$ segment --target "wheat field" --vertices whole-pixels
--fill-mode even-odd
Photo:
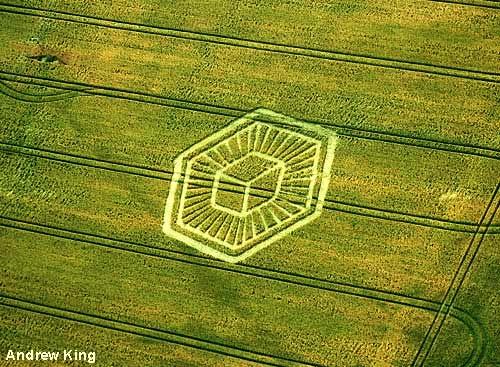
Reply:
[[[8,359],[8,351],[62,351],[66,349],[95,352],[97,366],[174,366],[495,367],[500,361],[500,314],[498,298],[500,221],[497,212],[500,201],[500,5],[493,0],[443,1],[212,1],[8,1],[0,3],[0,255],[0,366],[44,366],[48,362]],[[56,361],[52,365],[89,365],[90,361]]]

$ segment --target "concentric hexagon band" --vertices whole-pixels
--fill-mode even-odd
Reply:
[[[177,157],[166,206],[163,230],[168,235],[202,252],[222,260],[234,263],[243,260],[317,217],[320,213],[328,187],[332,162],[337,139],[333,132],[265,109],[259,109],[246,115],[189,148]]]

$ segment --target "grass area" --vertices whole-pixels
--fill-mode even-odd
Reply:
[[[463,290],[457,301],[457,306],[473,314],[483,324],[489,342],[486,351],[486,357],[481,365],[488,366],[492,366],[498,363],[498,352],[500,349],[500,327],[499,300],[498,291],[496,286],[499,282],[500,272],[500,256],[498,248],[499,236],[492,236],[485,239],[479,252],[476,260],[464,284]],[[444,345],[442,350],[449,350],[451,340],[442,337],[440,342]]]
[[[320,218],[248,260],[251,264],[323,278],[405,293],[414,296],[423,296],[438,300],[443,296],[449,280],[473,234],[453,232],[372,219],[325,210]],[[25,158],[0,153],[5,163],[4,176],[2,182],[2,200],[5,204],[0,210],[1,215],[19,219],[28,218],[36,222],[146,244],[154,244],[189,252],[182,243],[169,239],[160,231],[165,203],[168,192],[168,182],[50,161],[38,158]]]
[[[41,105],[22,104],[8,97],[0,95],[0,110],[5,117],[0,130],[1,141],[81,155],[89,157],[135,165],[140,165],[171,172],[175,157],[190,146],[229,124],[232,118],[114,99],[88,96],[73,98]],[[494,160],[420,148],[360,139],[340,138],[336,150],[329,191],[327,195],[329,199],[409,213],[459,221],[478,222],[495,185],[500,163]],[[14,88],[23,88],[21,83],[9,83]],[[203,129],[198,128],[203,120]]]
[[[498,250],[499,236],[486,237],[478,253],[477,258],[464,282],[462,290],[455,303],[455,307],[464,310],[477,319],[482,328],[478,330],[486,341],[483,359],[475,365],[488,367],[498,365],[498,352],[500,348],[500,326],[498,310],[498,293],[496,285],[499,281],[499,254]],[[473,341],[464,339],[463,325],[449,319],[444,324],[442,333],[437,339],[435,347],[429,357],[428,364],[432,366],[444,366],[467,365],[470,361],[470,355],[463,353],[461,357],[457,358],[463,345]],[[462,343],[456,343],[459,338]]]
[[[48,316],[0,306],[0,317],[2,321],[2,328],[0,332],[0,350],[3,352],[11,349],[14,344],[19,351],[37,350],[44,351],[63,351],[70,346],[75,350],[84,351],[95,351],[97,356],[95,364],[105,366],[122,365],[142,367],[146,365],[165,366],[173,365],[183,367],[209,366],[218,367],[222,365],[230,367],[258,367],[259,364],[244,361],[240,359],[227,357],[212,353],[152,339],[145,337],[126,334],[121,332],[102,329],[80,323],[63,320]],[[42,365],[47,362],[36,363],[27,361],[15,363],[15,366],[25,366]],[[80,365],[86,365],[83,361]]]
[[[229,341],[231,346],[245,348],[295,359],[303,359],[329,365],[346,365],[336,359],[359,342],[367,352],[359,355],[353,350],[345,356],[350,364],[369,364],[370,359],[381,359],[399,366],[414,353],[420,338],[408,339],[406,334],[420,333],[431,320],[433,313],[417,309],[310,289],[227,273],[217,270],[208,270],[146,256],[140,256],[59,239],[24,233],[20,241],[18,231],[2,229],[2,246],[10,256],[1,256],[5,277],[2,290],[9,294],[15,293],[18,297],[50,305],[63,305],[67,309],[98,315],[153,328],[164,329],[222,343]],[[380,351],[384,346],[393,352],[385,354]],[[379,346],[373,340],[383,340]],[[24,256],[28,250],[31,256]]]
[[[0,52],[0,63],[4,70],[59,79],[144,91],[174,98],[251,110],[257,107],[265,107],[291,116],[421,137],[475,144],[498,148],[500,144],[500,136],[486,133],[500,129],[498,119],[497,84],[376,67],[358,64],[279,54],[251,49],[203,43],[160,36],[57,21],[47,21],[32,17],[20,22],[27,17],[5,14],[6,21],[13,25],[0,36],[5,46]],[[26,56],[47,52],[60,56],[65,63],[41,63]],[[38,34],[43,36],[38,44],[28,40]]]
[[[360,1],[342,0],[333,2],[323,1],[305,2],[295,1],[285,2],[274,0],[263,3],[235,3],[229,0],[215,1],[198,1],[194,0],[170,3],[160,0],[146,0],[139,3],[128,0],[117,3],[91,3],[83,1],[53,1],[47,4],[41,4],[37,1],[13,1],[8,3],[24,5],[28,4],[45,9],[61,10],[73,13],[172,28],[230,36],[328,50],[369,55],[483,70],[498,71],[498,62],[496,56],[499,50],[499,15],[494,11],[471,7],[463,7],[450,4],[438,4],[420,0],[409,3],[401,0],[390,2],[383,0]]]
[[[88,24],[92,19],[60,13],[74,22],[2,12],[7,6],[0,4],[0,18],[5,25],[0,37],[0,354],[1,359],[8,348],[96,350],[99,365],[210,366],[290,366],[409,367],[451,283],[478,243],[473,233],[498,183],[500,140],[500,114],[498,74],[499,14],[492,9],[419,0],[413,3],[398,1],[280,2],[191,1],[168,3],[156,0],[108,2],[54,1],[45,4],[35,1],[10,3],[137,23],[136,31],[112,28],[119,23]],[[237,117],[260,107],[332,128],[339,133],[325,205],[319,217],[237,265],[217,261],[162,233],[162,221],[176,156],[227,126]],[[489,367],[499,361],[498,299],[495,292],[498,281],[498,229],[500,218],[496,216],[445,323],[423,367],[462,367],[479,355],[476,367]],[[41,85],[21,83],[18,73],[35,77]],[[151,29],[144,26],[183,29],[192,33]],[[67,90],[57,88],[53,80],[68,81]]]
[[[452,319],[447,319],[443,327],[439,338],[436,342],[434,349],[430,354],[426,363],[430,366],[441,366],[445,367],[462,366],[468,365],[474,343],[473,337],[465,325]]]

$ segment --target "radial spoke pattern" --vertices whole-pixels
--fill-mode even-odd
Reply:
[[[184,226],[208,239],[232,249],[236,249],[252,244],[256,244],[274,229],[285,224],[308,209],[312,201],[312,192],[318,176],[318,165],[321,142],[297,133],[259,122],[256,122],[246,128],[208,148],[189,160],[180,205],[178,224]],[[224,202],[234,202],[234,208]],[[250,168],[255,171],[246,172]]]

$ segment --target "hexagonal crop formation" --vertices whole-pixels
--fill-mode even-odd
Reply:
[[[259,109],[238,119],[226,127],[191,147],[177,157],[166,206],[163,230],[166,234],[216,258],[233,263],[244,259],[314,219],[320,214],[328,186],[336,139],[335,134],[316,125],[299,121],[265,109]]]

